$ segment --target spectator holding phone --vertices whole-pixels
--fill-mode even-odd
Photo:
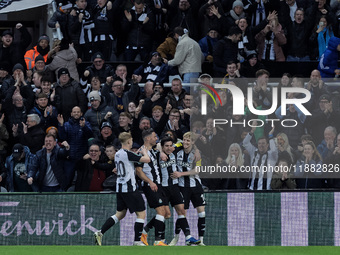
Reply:
[[[78,106],[72,108],[71,116],[67,122],[64,122],[64,118],[60,113],[58,116],[58,120],[59,124],[58,126],[59,136],[62,141],[66,141],[70,144],[69,155],[69,159],[65,160],[64,167],[67,186],[70,186],[74,176],[74,168],[77,162],[87,153],[88,145],[88,139],[93,136],[91,127],[89,122],[86,121],[81,110]]]

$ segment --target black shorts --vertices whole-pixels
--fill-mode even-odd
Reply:
[[[162,187],[162,186],[157,184],[158,188],[157,192],[152,191],[150,187],[151,186],[143,186],[142,188],[147,200],[149,207],[154,209],[161,206],[165,205],[165,200],[164,193]]]
[[[204,196],[204,192],[202,186],[198,186],[196,187],[180,187],[180,190],[184,198],[184,207],[185,209],[189,209],[189,207],[190,201],[191,201],[195,209],[196,208],[200,206],[205,206],[206,204],[206,202]]]
[[[184,204],[184,198],[178,186],[179,185],[172,185],[174,186],[163,187],[164,194],[165,196],[166,204],[168,205],[170,201],[172,207],[179,204]]]
[[[126,209],[129,209],[130,213],[139,212],[141,212],[145,210],[146,209],[145,206],[144,200],[140,192],[138,191],[133,191],[135,192],[121,193],[116,193],[117,201],[117,211],[122,211]]]

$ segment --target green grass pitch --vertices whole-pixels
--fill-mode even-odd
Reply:
[[[147,247],[125,246],[44,246],[1,246],[1,255],[35,255],[39,254],[54,255],[102,255],[113,254],[136,255],[148,254],[157,255],[195,254],[196,255],[224,255],[228,254],[237,255],[297,255],[305,255],[336,254],[340,254],[340,247],[320,246],[298,247],[290,247],[272,246],[262,247],[258,246],[254,247],[234,247],[222,246],[190,247],[181,246],[173,247],[155,247],[151,246]]]

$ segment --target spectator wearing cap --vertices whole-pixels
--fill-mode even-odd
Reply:
[[[150,80],[156,82],[164,82],[168,81],[168,65],[164,64],[160,55],[158,52],[153,52],[152,54],[151,52],[149,59],[145,60],[143,65],[142,65],[133,72],[134,74],[139,76],[138,79],[140,79],[142,83],[144,83]]]
[[[57,76],[58,72],[61,68],[66,68],[69,70],[71,78],[72,78],[78,82],[79,82],[79,75],[77,69],[76,63],[77,59],[78,58],[77,53],[72,44],[69,44],[69,40],[68,42],[64,37],[60,42],[57,47],[54,47],[55,54],[52,61],[48,66],[48,70],[53,71],[54,71],[56,76]]]
[[[57,126],[58,122],[57,119],[58,113],[56,107],[49,104],[48,95],[45,95],[47,94],[41,92],[41,93],[37,94],[36,97],[35,102],[35,106],[30,110],[30,114],[37,114],[40,118],[40,125],[45,131],[48,127],[53,126]]]
[[[35,59],[35,65],[33,69],[32,68],[33,73],[35,71],[45,71],[46,69],[46,65],[44,57],[42,55],[38,55]]]
[[[129,89],[129,90],[124,92],[124,81],[119,77],[114,78],[111,86],[108,82],[102,87],[101,95],[105,98],[105,99],[108,105],[111,106],[119,113],[123,112],[128,110],[128,106],[129,102],[134,101],[135,101],[139,94],[140,90],[139,86],[138,85],[138,79],[136,75],[132,75],[132,83]],[[110,92],[113,91],[113,93]]]
[[[2,112],[4,112],[6,117],[6,124],[7,130],[12,130],[13,126],[19,127],[19,133],[22,129],[22,123],[26,123],[27,114],[33,106],[34,102],[34,94],[32,89],[24,79],[23,68],[22,64],[17,64],[14,68],[13,72],[14,77],[11,77],[5,85],[4,81],[2,88],[5,98],[2,102]],[[11,137],[13,137],[11,131]]]
[[[340,130],[340,112],[333,107],[332,97],[327,94],[323,94],[319,99],[319,107],[311,111],[311,115],[307,117],[305,127],[307,127],[308,132],[313,138],[315,144],[320,144],[323,138],[324,129],[328,126],[332,126],[336,128],[336,130]]]
[[[210,0],[205,4],[200,7],[198,15],[200,23],[200,38],[205,37],[213,27],[214,32],[215,31],[222,31],[222,26],[225,22],[225,16],[223,12],[223,8],[221,3],[218,1]]]
[[[142,111],[143,115],[150,117],[152,117],[152,108],[157,105],[162,107],[164,110],[167,104],[168,100],[167,97],[166,99],[167,94],[164,89],[164,84],[162,83],[154,83],[153,86],[153,96],[152,94],[151,98],[146,98],[143,105],[142,106]]]
[[[31,186],[27,184],[27,176],[29,172],[33,170],[34,164],[36,160],[36,156],[32,153],[30,151],[28,147],[18,143],[13,146],[12,153],[11,155],[7,157],[6,161],[5,166],[7,170],[7,179],[6,177],[8,190],[10,192],[28,192],[37,191],[36,187],[35,185]]]
[[[119,117],[117,112],[112,106],[108,106],[103,97],[101,96],[100,95],[98,91],[94,91],[90,92],[88,97],[91,105],[91,108],[86,112],[84,116],[86,120],[90,123],[91,126],[93,131],[94,137],[99,137],[100,135],[100,126],[103,121],[107,121],[111,123],[112,126],[114,126],[118,127],[118,119]]]
[[[30,85],[30,84],[25,77],[24,71],[25,72],[24,68],[20,63],[16,63],[18,64],[15,64],[12,70],[12,76],[8,79],[4,80],[1,89],[3,94],[6,95],[9,91],[10,93],[9,89],[14,87],[16,88],[18,87],[20,91],[20,94],[29,101],[29,109],[34,105],[30,104],[33,103],[34,99],[34,95]]]
[[[125,50],[124,55],[126,61],[134,61],[137,55],[139,54],[142,61],[147,61],[148,56],[151,50],[152,42],[152,36],[155,30],[155,17],[153,13],[145,3],[144,0],[135,0],[134,5],[130,11],[124,11],[125,15],[122,20],[122,29],[127,35],[127,41]]]
[[[58,115],[58,128],[59,138],[63,141],[67,141],[70,146],[69,154],[69,158],[65,162],[64,168],[66,176],[66,181],[69,187],[70,186],[74,177],[75,172],[74,168],[77,162],[87,153],[88,145],[88,139],[94,136],[92,130],[90,123],[86,121],[81,110],[78,106],[72,108],[71,116],[68,121],[64,122],[64,119],[62,115]]]
[[[61,68],[58,72],[58,81],[55,87],[55,95],[54,104],[58,111],[58,113],[63,115],[65,121],[68,121],[71,112],[74,106],[79,106],[82,112],[85,112],[87,108],[87,101],[85,95],[80,86],[78,82],[72,79],[69,72],[67,68]]]
[[[116,138],[114,133],[113,130],[114,129],[112,125],[109,121],[103,120],[100,126],[100,134],[98,137],[91,141],[91,144],[98,144],[100,147],[102,152],[104,152],[107,145],[115,145],[115,138]]]
[[[96,52],[91,58],[92,64],[86,68],[84,72],[81,76],[81,78],[80,82],[83,87],[90,83],[92,78],[97,75],[100,79],[100,83],[103,84],[106,82],[107,78],[114,75],[114,73],[113,69],[111,65],[105,63],[104,55],[100,52]]]
[[[258,61],[267,61],[285,62],[285,56],[282,47],[287,43],[287,39],[285,35],[282,27],[276,16],[274,19],[270,20],[268,24],[261,31],[255,35],[255,39],[257,44],[258,53]]]
[[[20,40],[21,41],[18,41],[14,40],[14,36],[13,35],[14,33],[9,30],[5,30],[2,34],[1,39],[2,43],[0,46],[0,62],[4,61],[8,61],[10,65],[9,67],[11,70],[16,63],[20,63],[23,65],[25,64],[24,57],[23,57],[25,53],[26,49],[30,44],[32,40],[31,36],[26,27],[24,27],[21,23],[17,23],[16,26],[16,30],[17,30],[21,33]]]
[[[225,28],[229,29],[230,28],[238,24],[236,22],[242,18],[246,18],[247,17],[245,12],[244,11],[244,6],[241,0],[237,0],[233,2],[232,8],[229,12],[225,14],[226,18],[226,23]],[[228,34],[228,31],[224,31],[224,34]]]
[[[39,55],[43,56],[45,63],[47,62],[48,54],[50,50],[50,44],[49,46],[50,40],[48,36],[44,34],[39,37],[37,45],[35,46],[31,49],[27,51],[26,52],[24,56],[27,69],[30,70],[34,68],[35,64],[35,60],[38,55]]]
[[[249,78],[255,78],[256,76],[256,72],[261,69],[265,69],[265,67],[258,59],[258,55],[256,51],[255,50],[253,51],[249,51],[245,60],[241,65],[240,73],[242,77],[243,76]]]
[[[205,59],[207,61],[210,63],[214,62],[213,61],[213,50],[216,43],[217,43],[219,34],[215,28],[210,28],[205,36],[198,42]]]

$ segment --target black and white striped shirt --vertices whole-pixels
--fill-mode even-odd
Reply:
[[[159,152],[153,149],[152,149],[148,151],[148,154],[151,160],[149,163],[144,163],[143,166],[143,171],[148,178],[152,181],[157,184],[161,184],[161,179],[159,165]],[[144,182],[144,185],[149,185],[148,183]]]
[[[194,150],[193,150],[188,154],[183,151],[185,150],[180,150],[177,154],[176,158],[177,160],[178,170],[181,172],[187,172],[193,170],[196,165],[194,159],[195,159]],[[183,176],[179,178],[179,186],[182,187],[196,187],[200,185],[201,185],[201,181],[198,175],[191,175],[187,176]]]
[[[161,183],[163,187],[166,187],[178,184],[178,179],[172,179],[170,175],[174,172],[179,170],[178,169],[176,162],[176,158],[174,154],[173,153],[167,156],[169,157],[168,161],[164,161],[160,159],[161,178]]]
[[[116,192],[121,193],[125,193],[132,192],[136,190],[135,167],[134,161],[135,162],[139,162],[139,161],[142,156],[134,153],[130,151],[124,149],[120,149],[115,155],[115,162],[117,170],[117,179]]]

